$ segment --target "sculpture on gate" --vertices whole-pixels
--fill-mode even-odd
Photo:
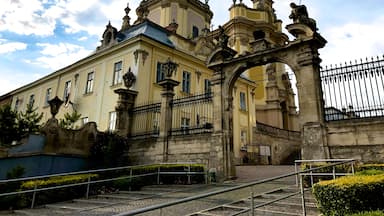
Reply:
[[[289,18],[293,20],[294,23],[299,23],[303,24],[307,26],[314,32],[317,32],[316,21],[308,16],[308,12],[306,6],[304,5],[296,5],[295,3],[291,3],[290,6],[292,9],[291,13],[289,16]]]

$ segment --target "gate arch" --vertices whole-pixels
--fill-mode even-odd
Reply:
[[[320,64],[321,60],[319,56],[318,50],[326,45],[326,40],[315,30],[302,23],[295,23],[287,26],[288,31],[293,34],[296,38],[283,45],[279,46],[270,44],[264,39],[254,41],[251,45],[253,51],[238,55],[237,52],[227,46],[227,37],[222,30],[219,38],[225,38],[219,42],[219,47],[208,57],[207,66],[215,72],[211,82],[214,95],[213,103],[214,107],[214,131],[217,141],[212,147],[213,152],[210,154],[216,154],[216,160],[209,165],[218,169],[219,175],[224,178],[231,178],[236,176],[233,160],[233,127],[232,129],[233,110],[232,103],[233,99],[232,92],[235,81],[239,78],[241,73],[251,68],[277,62],[286,64],[292,69],[296,76],[299,100],[300,114],[300,121],[303,140],[302,145],[302,152],[303,158],[311,158],[315,157],[326,158],[329,156],[324,135],[322,90],[320,86]]]

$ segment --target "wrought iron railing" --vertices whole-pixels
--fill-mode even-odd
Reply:
[[[162,176],[177,175],[183,175],[187,177],[187,184],[192,184],[191,177],[196,176],[204,176],[205,180],[205,183],[207,183],[207,171],[192,171],[191,167],[193,167],[197,163],[185,162],[180,162],[178,163],[170,163],[150,164],[131,166],[118,167],[92,170],[73,172],[31,177],[22,178],[14,179],[0,180],[0,184],[5,184],[9,183],[22,182],[33,180],[43,180],[49,178],[55,177],[59,177],[83,174],[104,174],[106,177],[106,173],[111,172],[118,172],[123,175],[116,177],[110,177],[103,179],[93,179],[89,176],[87,181],[83,182],[75,183],[70,183],[62,185],[52,186],[39,186],[35,185],[34,189],[24,190],[19,190],[10,192],[0,193],[0,198],[8,196],[16,195],[21,194],[26,194],[30,193],[33,194],[31,202],[31,208],[34,208],[36,196],[38,195],[38,192],[49,191],[53,193],[55,189],[72,188],[83,185],[86,186],[85,196],[88,200],[90,191],[90,187],[97,184],[101,184],[111,182],[118,180],[127,179],[133,179],[143,177],[156,176],[156,183],[160,185],[160,180]],[[182,171],[167,171],[161,170],[161,165],[167,166],[178,165],[182,165],[187,168]],[[133,175],[133,170],[142,168],[143,167],[152,167],[154,166],[158,166],[155,171],[148,169],[143,169],[144,173]],[[129,173],[129,175],[124,175],[121,173]]]
[[[160,110],[161,104],[162,103],[159,102],[155,103],[150,103],[143,105],[135,107],[132,111],[133,120],[132,123],[133,123],[130,138],[140,138],[157,137],[159,134],[160,114]]]
[[[275,127],[258,122],[257,121],[256,126],[257,131],[271,135],[284,138],[291,139],[301,139],[301,134],[299,131],[295,131],[287,130]]]
[[[380,117],[384,116],[384,99],[382,96],[384,93],[384,56],[357,61],[338,65],[333,65],[325,67],[321,72],[321,80],[325,106],[325,121],[335,121],[339,120],[363,118]]]
[[[212,124],[213,118],[213,114],[212,93],[204,93],[202,94],[198,94],[186,97],[175,98],[172,103],[173,109],[172,124],[172,128],[171,135],[183,135],[201,133],[207,133],[212,132],[213,127]]]
[[[297,215],[307,215],[305,191],[309,189],[304,188],[303,177],[310,174],[316,173],[322,169],[330,167],[333,170],[337,170],[334,167],[345,164],[353,164],[357,160],[351,159],[336,161],[338,160],[323,160],[328,164],[314,168],[303,170],[298,170],[298,169],[294,172],[274,177],[243,184],[229,188],[219,190],[184,198],[173,201],[157,204],[150,206],[121,213],[114,215],[115,216],[124,216],[139,215],[145,213],[149,215],[167,215],[167,208],[181,204],[185,204],[192,201],[201,201],[205,198],[211,198],[218,195],[227,194],[231,192],[237,192],[243,189],[247,189],[250,193],[250,206],[245,208],[238,212],[230,215],[244,215],[249,213],[251,215],[255,215],[255,210],[264,206],[272,204],[291,197],[297,195],[301,195],[301,201],[302,213]],[[265,203],[255,203],[254,200],[255,196],[253,191],[254,191],[255,186],[261,185],[265,185],[278,181],[285,180],[290,177],[294,177],[295,175],[297,178],[296,184],[298,190],[291,193],[281,198],[273,199]],[[340,176],[350,174],[346,173],[340,174],[335,171],[332,173],[320,173],[318,174],[328,175],[332,174],[335,178]],[[209,214],[201,214],[204,215],[211,215]],[[195,215],[201,215],[199,214],[192,214]]]

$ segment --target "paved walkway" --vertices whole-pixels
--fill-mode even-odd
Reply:
[[[149,189],[143,189],[141,196],[145,195],[149,197],[143,199],[133,193],[125,194],[118,194],[118,196],[125,196],[124,199],[113,197],[106,198],[98,197],[93,198],[93,203],[83,204],[88,201],[90,200],[60,203],[49,205],[45,208],[27,209],[12,213],[6,212],[0,213],[1,216],[6,215],[19,216],[23,215],[36,216],[64,215],[95,216],[108,216],[117,214],[123,212],[131,211],[135,209],[185,198],[234,186],[242,183],[269,178],[290,173],[294,171],[294,166],[236,166],[238,179],[224,183],[226,184],[198,185],[150,186],[149,191],[142,193]],[[210,208],[243,198],[249,196],[251,190],[257,193],[262,193],[273,188],[294,184],[294,176],[267,184],[260,185],[207,198],[164,209],[163,215],[185,215],[189,213],[198,211],[202,209]],[[140,215],[154,215],[153,211]],[[167,209],[168,213],[165,213]],[[89,206],[90,204],[94,207]]]
[[[234,181],[241,183],[264,179],[278,176],[294,172],[295,170],[294,166],[293,165],[289,166],[290,165],[284,166],[275,166],[271,165],[261,166],[257,165],[259,166],[237,166],[236,168],[237,176],[238,178]],[[289,179],[292,180],[292,178]]]

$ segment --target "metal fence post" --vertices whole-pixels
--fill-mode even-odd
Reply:
[[[312,187],[314,183],[313,176],[313,171],[310,171],[310,172],[311,185]],[[312,164],[310,164],[310,169],[312,169]],[[301,178],[302,178],[302,177],[301,176]]]
[[[37,191],[36,193],[37,185],[37,183],[35,183],[33,195],[31,205],[31,209],[35,208],[34,207],[36,195]]]
[[[331,167],[334,169],[332,171],[333,179],[336,179],[336,175],[335,166]]]
[[[353,176],[355,174],[354,165],[354,161],[352,161],[351,164],[351,170]]]
[[[131,183],[130,182],[129,191],[133,190],[132,189],[131,187],[132,183],[132,176],[133,172],[131,167],[130,170],[130,178],[129,179]]]
[[[86,193],[86,199],[90,198],[89,197],[89,193],[90,187],[91,176],[89,175],[88,177],[88,181]]]
[[[252,192],[250,193],[251,199],[251,207],[250,205],[251,211],[251,216],[255,216],[254,212],[255,214],[254,209],[254,193]]]
[[[304,190],[303,179],[303,175],[300,175],[300,190],[302,201],[302,210],[303,216],[306,216],[306,208],[305,199]]]
[[[295,166],[296,180],[296,186],[299,186],[299,179],[298,181],[299,176],[298,175],[298,170],[297,163],[295,160],[294,164]]]
[[[188,176],[187,174],[188,178],[188,184],[191,184],[191,178],[190,174],[191,170],[191,164],[189,164],[188,167]]]
[[[160,165],[157,170],[157,183],[159,186],[160,182]]]

